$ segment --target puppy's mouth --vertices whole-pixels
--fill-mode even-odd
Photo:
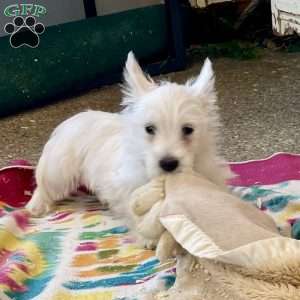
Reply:
[[[167,171],[166,171],[162,169],[158,170],[160,171],[160,175],[165,174],[163,175],[167,175],[182,173],[186,173],[190,172],[194,170],[193,167],[189,166],[185,166],[181,165],[179,167],[172,171],[171,172]]]

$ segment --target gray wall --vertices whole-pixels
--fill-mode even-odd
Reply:
[[[163,1],[161,0],[95,0],[98,15],[103,15],[122,11],[136,8],[143,7],[156,4],[163,3]]]
[[[26,0],[22,1],[10,0],[0,0],[0,36],[6,35],[3,29],[6,23],[11,22],[12,18],[4,16],[4,9],[9,5],[14,4],[19,2],[26,3],[39,4],[45,6],[47,10],[47,14],[44,16],[39,18],[39,22],[40,21],[47,26],[59,24],[79,20],[85,18],[85,13],[84,9],[83,0]],[[160,0],[96,0],[95,2],[96,4],[98,15],[103,15],[121,11],[149,5],[157,4],[163,2]]]

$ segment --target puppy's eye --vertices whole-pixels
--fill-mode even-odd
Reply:
[[[156,131],[156,127],[153,125],[149,125],[145,126],[145,131],[150,135],[154,135]]]
[[[192,134],[194,132],[194,128],[190,126],[183,126],[182,128],[182,132],[184,136],[188,136]]]

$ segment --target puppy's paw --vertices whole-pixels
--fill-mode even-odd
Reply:
[[[109,200],[105,199],[98,190],[97,192],[96,190],[95,195],[96,196],[88,196],[89,198],[92,197],[97,197],[95,198],[99,201],[101,209],[105,209],[105,210],[109,208]],[[84,195],[85,199],[87,196],[85,193]]]
[[[46,203],[32,204],[30,203],[25,207],[30,214],[35,217],[41,217],[45,215],[51,210],[49,206],[50,205],[44,204]]]
[[[40,217],[45,215],[51,211],[51,206],[49,203],[41,201],[33,201],[31,200],[25,207],[30,214],[35,217]]]
[[[165,188],[165,179],[164,177],[160,177],[153,180],[149,183],[139,188],[135,191],[132,194],[130,202],[131,204],[131,209],[134,215],[141,216],[147,213],[152,207],[155,203],[164,199],[165,197],[164,186]]]
[[[148,250],[155,250],[157,246],[158,241],[156,240],[147,239],[142,237],[140,237],[138,241],[138,244],[142,247]]]
[[[109,204],[108,200],[102,199],[97,201],[101,202],[100,203],[100,209],[104,210],[108,210],[109,208]]]
[[[156,251],[156,255],[162,264],[163,263],[168,260],[172,258],[176,257],[179,246],[173,237],[168,231],[164,231],[164,232],[161,236],[157,245]]]

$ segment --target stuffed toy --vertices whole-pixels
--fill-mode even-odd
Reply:
[[[190,173],[180,173],[160,177],[141,187],[133,193],[130,202],[132,214],[136,223],[137,232],[143,239],[146,246],[157,246],[156,253],[159,259],[165,260],[177,254],[177,276],[175,284],[170,290],[153,295],[145,295],[145,299],[216,300],[251,300],[255,299],[272,300],[278,299],[287,300],[300,300],[300,241],[285,237],[280,235],[273,220],[253,205],[243,201],[198,174]]]

